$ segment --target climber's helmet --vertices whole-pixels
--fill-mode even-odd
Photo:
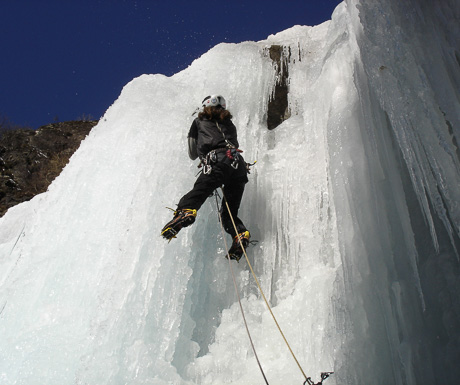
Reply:
[[[223,96],[219,95],[210,95],[212,96],[208,96],[202,101],[202,105],[203,107],[220,106],[224,109],[226,109],[226,102]]]

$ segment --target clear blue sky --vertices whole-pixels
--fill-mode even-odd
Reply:
[[[316,25],[329,19],[339,0],[251,0],[246,1],[121,0],[0,0],[0,40],[1,48],[0,71],[0,117],[7,117],[16,124],[35,128],[56,121],[74,120],[84,115],[99,118],[119,95],[123,86],[132,79],[142,74],[162,73],[169,76],[189,66],[193,61],[218,43],[264,40],[267,36],[297,25]]]

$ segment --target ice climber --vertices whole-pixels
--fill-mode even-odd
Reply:
[[[233,241],[228,253],[228,258],[238,260],[244,255],[240,243],[240,239],[245,249],[249,243],[250,234],[241,220],[237,216],[245,185],[248,181],[248,168],[238,148],[237,131],[235,126],[231,120],[232,116],[226,108],[226,102],[223,96],[213,95],[205,98],[202,103],[203,110],[199,114],[192,124],[188,134],[189,156],[193,160],[199,157],[201,161],[202,171],[194,184],[193,189],[182,197],[179,202],[173,218],[163,228],[161,234],[165,239],[172,240],[182,228],[193,224],[198,210],[215,189],[223,186],[223,201],[221,209],[221,214],[223,226],[226,232],[232,236]],[[237,229],[236,233],[224,200],[228,203],[233,220]]]

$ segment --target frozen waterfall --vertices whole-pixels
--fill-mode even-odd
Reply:
[[[460,149],[460,8],[457,0],[346,0],[337,7],[331,20],[315,27],[295,26],[261,41],[218,45],[175,76],[144,75],[129,82],[47,192],[9,210],[0,221],[0,383],[23,385],[121,385],[260,384],[264,383],[248,341],[228,268],[214,200],[210,198],[199,212],[196,223],[168,244],[158,234],[171,215],[170,210],[191,187],[198,169],[188,158],[186,137],[193,112],[205,95],[223,94],[232,113],[246,161],[256,161],[242,202],[241,216],[258,243],[247,252],[278,321],[305,372],[318,382],[321,371],[334,371],[326,385],[458,383],[460,376]],[[305,380],[288,351],[260,295],[245,261],[233,264],[249,327],[269,384],[302,384]],[[271,101],[284,95],[276,89],[282,84],[287,91],[286,108],[275,113],[281,123],[271,131],[267,127]]]

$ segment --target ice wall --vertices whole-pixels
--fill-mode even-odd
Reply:
[[[315,27],[296,26],[259,42],[217,45],[187,69],[169,78],[161,75],[143,75],[128,84],[47,192],[10,210],[0,221],[0,382],[7,384],[252,384],[263,383],[243,325],[224,252],[214,197],[201,208],[196,223],[168,245],[158,233],[171,214],[164,206],[172,207],[191,188],[198,168],[187,159],[186,136],[195,108],[208,93],[223,93],[239,130],[239,139],[247,162],[256,160],[240,213],[258,244],[249,249],[249,258],[282,328],[305,372],[318,381],[320,371],[336,372],[325,384],[384,384],[455,383],[460,374],[457,363],[460,354],[459,251],[459,70],[459,10],[454,1],[348,1],[337,6],[331,21]],[[258,355],[270,384],[303,383],[305,379],[289,354],[259,294],[245,261],[233,266]],[[273,130],[266,130],[267,108],[280,73],[268,52],[273,44],[283,47],[281,65],[289,67],[287,120]]]
[[[338,143],[339,150],[331,160],[331,167],[340,171],[333,186],[336,200],[346,204],[337,205],[338,228],[346,230],[341,239],[341,257],[348,276],[344,283],[352,300],[346,308],[353,309],[350,319],[354,335],[368,335],[358,357],[380,370],[380,375],[392,383],[422,383],[426,381],[456,383],[460,373],[456,363],[459,356],[460,307],[458,291],[460,287],[458,264],[460,191],[458,138],[460,125],[459,92],[459,7],[454,1],[371,2],[348,2],[350,20],[358,47],[353,73],[358,102],[350,105],[349,114],[342,116],[344,129],[329,132],[330,143]],[[361,376],[372,377],[371,371],[363,371]],[[341,167],[347,161],[348,167]]]

